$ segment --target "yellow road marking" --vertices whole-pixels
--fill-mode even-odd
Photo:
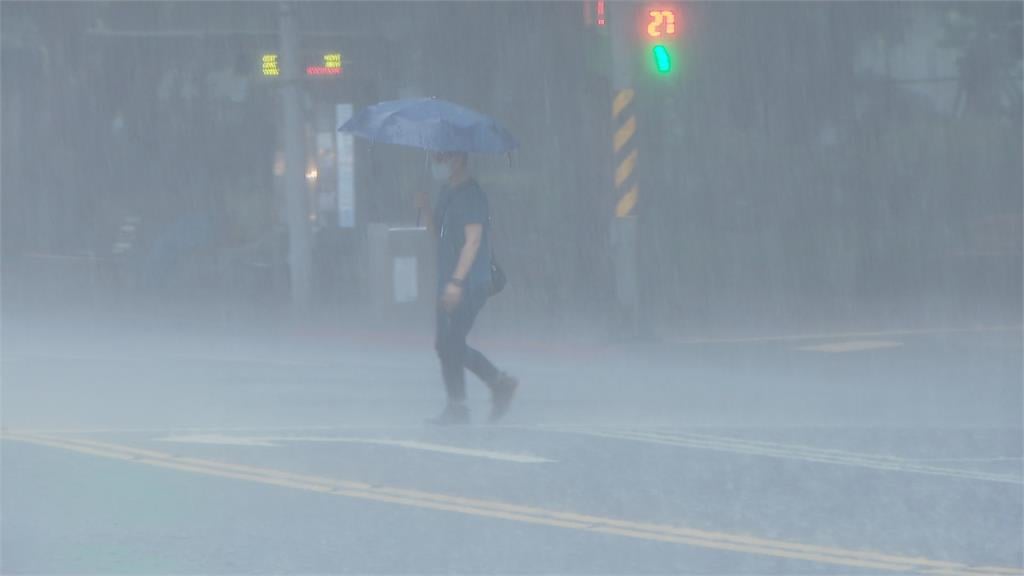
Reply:
[[[618,153],[622,148],[632,137],[635,134],[637,125],[635,116],[630,116],[628,120],[617,130],[614,136],[614,152]]]
[[[977,568],[958,563],[900,556],[864,550],[851,550],[665,525],[628,521],[434,493],[398,488],[375,486],[359,482],[292,473],[284,471],[173,455],[155,451],[76,438],[72,439],[4,431],[0,438],[69,450],[85,454],[181,471],[367,500],[541,525],[712,549],[843,566],[902,572],[909,571],[951,574],[1024,574],[1020,569],[996,567]]]
[[[632,102],[635,93],[633,89],[626,89],[618,92],[613,102],[613,118],[617,118],[621,114],[622,110]]]

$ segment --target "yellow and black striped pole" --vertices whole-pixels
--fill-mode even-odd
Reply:
[[[637,131],[637,122],[634,105],[635,91],[631,88],[617,90],[613,101],[612,112],[614,130],[613,143],[613,154],[615,166],[614,183],[616,201],[615,216],[619,218],[633,216],[638,199],[639,187],[635,172],[638,156],[637,140],[635,136]]]
[[[619,337],[632,337],[639,333],[641,310],[638,267],[638,218],[637,212],[639,196],[638,141],[637,95],[632,83],[632,68],[636,63],[632,46],[632,34],[639,4],[617,2],[609,3],[612,62],[611,79],[611,130],[614,209],[610,224],[609,248],[614,271],[614,280],[617,305],[612,318],[613,333]]]

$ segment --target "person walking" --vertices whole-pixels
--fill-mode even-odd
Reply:
[[[431,214],[429,203],[424,203],[438,247],[438,292],[435,348],[439,357],[448,402],[442,413],[428,422],[439,425],[467,424],[471,419],[466,403],[465,368],[477,375],[490,388],[492,401],[491,422],[500,419],[508,410],[519,384],[515,378],[497,369],[482,353],[466,344],[466,338],[486,300],[504,286],[504,275],[493,259],[490,247],[490,222],[487,198],[468,170],[468,153],[509,154],[519,146],[514,137],[494,119],[464,106],[431,97],[383,101],[365,108],[347,120],[338,130],[359,136],[374,142],[409,146],[429,151],[432,176],[443,187]]]
[[[484,354],[467,344],[466,340],[475,320],[491,293],[492,273],[490,239],[490,220],[488,200],[475,178],[469,173],[467,153],[462,152],[435,152],[430,155],[430,166],[433,179],[443,187],[428,217],[437,246],[438,298],[435,343],[447,396],[447,404],[443,411],[428,422],[438,425],[454,425],[470,423],[470,412],[466,404],[465,368],[469,370],[490,388],[492,402],[490,421],[497,421],[507,413],[518,387],[517,379],[499,370]]]

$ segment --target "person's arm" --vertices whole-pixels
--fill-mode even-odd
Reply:
[[[483,229],[482,224],[474,224],[465,225],[465,242],[461,250],[455,272],[445,287],[442,302],[448,310],[454,309],[462,299],[463,289],[463,284],[478,254],[481,242]]]
[[[480,224],[469,224],[465,226],[465,242],[462,248],[455,272],[453,274],[453,279],[459,283],[464,281],[475,260],[481,244],[483,226]]]

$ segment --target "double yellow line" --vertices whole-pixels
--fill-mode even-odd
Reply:
[[[898,572],[913,572],[926,574],[1003,575],[1023,575],[1022,570],[997,567],[972,567],[958,563],[900,556],[870,551],[818,546],[674,526],[622,520],[421,491],[372,485],[364,483],[194,458],[181,457],[166,453],[78,438],[67,438],[10,431],[0,433],[0,439],[58,448],[99,457],[200,474],[346,497],[497,519],[704,548],[841,566]]]

